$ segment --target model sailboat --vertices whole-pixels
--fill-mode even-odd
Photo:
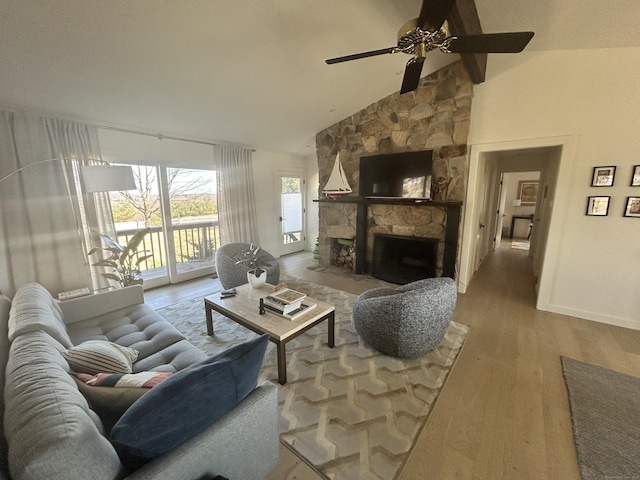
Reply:
[[[351,193],[352,191],[348,182],[341,163],[339,159],[339,151],[336,155],[336,159],[332,171],[323,191],[325,195],[331,198],[335,198],[341,195]]]

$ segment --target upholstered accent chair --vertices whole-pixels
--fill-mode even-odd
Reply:
[[[457,300],[457,288],[454,280],[447,277],[438,277],[419,280],[396,288],[381,287],[366,291],[360,295],[353,307],[353,318],[356,331],[367,344],[379,351],[396,357],[418,357],[438,346],[442,340],[453,316]]]
[[[217,274],[224,288],[228,289],[248,283],[247,277],[247,273],[251,268],[242,264],[236,264],[236,256],[251,246],[247,243],[230,243],[221,246],[216,251],[215,257]],[[262,264],[269,264],[260,267],[267,271],[267,283],[275,285],[279,282],[280,272],[277,259],[272,255],[263,249],[258,252],[258,257]]]

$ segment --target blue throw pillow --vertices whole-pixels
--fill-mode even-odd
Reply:
[[[232,409],[244,398],[255,389],[270,335],[265,334],[255,339],[231,348],[200,363],[178,372],[144,395],[126,411],[111,431],[111,439],[124,465],[132,470],[138,468],[154,458],[165,454],[206,428]]]

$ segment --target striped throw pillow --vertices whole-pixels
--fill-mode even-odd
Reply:
[[[91,340],[82,343],[67,350],[62,352],[63,357],[67,360],[72,370],[78,373],[86,373],[90,374],[105,373],[132,373],[132,364],[137,359],[139,352],[133,348],[125,347],[109,341]]]

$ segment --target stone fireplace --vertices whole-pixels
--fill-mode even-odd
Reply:
[[[332,243],[335,238],[356,239],[356,273],[372,273],[375,234],[434,239],[436,243],[435,275],[455,276],[457,257],[461,204],[464,198],[467,173],[467,142],[473,86],[461,62],[456,62],[422,79],[417,90],[401,95],[393,94],[317,134],[316,140],[319,174],[319,195],[329,176],[338,150],[343,168],[353,192],[335,200],[319,199],[319,243],[320,263],[330,265]],[[382,153],[433,150],[432,189],[432,202],[403,199],[391,200],[372,200],[359,197],[359,157]]]
[[[380,235],[397,236],[414,239],[419,242],[426,238],[432,243],[435,253],[434,267],[436,276],[455,276],[461,202],[418,202],[406,199],[362,199],[358,197],[343,197],[335,200],[319,199],[319,206],[321,224],[319,240],[320,261],[324,266],[334,265],[333,260],[334,245],[341,239],[355,238],[355,273],[372,273],[374,262],[374,252],[375,238]],[[337,223],[322,225],[323,220]]]

